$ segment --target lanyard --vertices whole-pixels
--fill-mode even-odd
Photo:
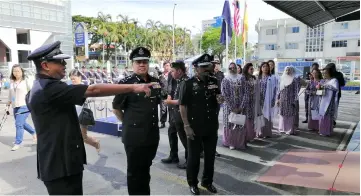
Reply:
[[[20,80],[20,82],[16,84],[16,82],[14,82],[13,86],[14,86],[14,92],[16,93],[16,91],[21,82],[22,82],[22,80]],[[16,85],[15,84],[16,84]]]

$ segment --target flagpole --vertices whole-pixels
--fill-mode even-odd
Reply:
[[[228,47],[229,43],[228,45],[229,40],[227,39],[229,39],[228,32],[228,24],[226,20],[224,20],[226,25],[226,59],[225,63],[227,67],[228,65],[228,59],[229,61],[228,53],[228,49],[229,45]]]
[[[235,64],[237,60],[237,33],[235,33],[235,46],[234,59]]]
[[[248,37],[244,34],[246,34],[245,26],[244,22],[245,24],[246,10],[246,0],[245,0],[244,9],[243,25],[243,41],[242,39],[243,43],[243,63],[245,66],[246,58],[246,40],[247,42],[246,37]]]

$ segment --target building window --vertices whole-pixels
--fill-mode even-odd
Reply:
[[[5,52],[6,54],[6,60],[7,62],[11,62],[11,53],[9,49],[7,47],[5,51],[7,52]]]
[[[30,51],[22,50],[18,50],[18,59],[20,64],[23,63],[27,63],[30,61],[28,60],[27,59],[28,54],[29,56]]]
[[[343,23],[340,24],[341,29],[348,29],[348,22],[345,22]]]
[[[347,40],[342,40],[338,41],[332,41],[332,48],[345,47],[347,47]]]
[[[298,43],[286,43],[286,49],[298,49]]]
[[[17,35],[17,44],[30,44],[29,41],[28,36],[29,38],[28,33],[20,33],[18,34]]]
[[[299,29],[300,31],[299,27],[288,27],[287,29],[287,33],[299,33]]]
[[[266,31],[266,35],[273,35],[277,34],[277,29],[267,29]]]
[[[276,44],[266,44],[265,46],[265,50],[276,50],[277,46]]]

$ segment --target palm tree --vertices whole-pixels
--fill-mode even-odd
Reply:
[[[146,24],[146,28],[148,28],[150,32],[149,34],[152,40],[152,48],[151,46],[152,51],[156,52],[155,42],[156,40],[157,34],[158,36],[159,29],[162,24],[160,21],[155,21],[150,19],[148,20],[147,20]]]

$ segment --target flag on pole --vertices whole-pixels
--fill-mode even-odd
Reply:
[[[230,42],[232,37],[231,17],[230,7],[229,4],[229,0],[225,0],[225,1],[222,14],[223,21],[222,24],[222,28],[221,32],[220,43],[222,43],[224,46],[226,43],[226,35],[227,37],[226,27],[228,27],[228,42]],[[227,21],[227,26],[226,24]]]
[[[240,32],[240,28],[239,30],[240,24],[239,26],[240,22],[240,11],[239,0],[234,0],[233,4],[234,8],[234,17],[233,19],[235,32],[237,37],[238,35],[239,37]]]
[[[248,18],[247,5],[246,0],[245,1],[244,13],[243,24],[242,35],[243,41],[243,43],[245,46],[248,39]]]

